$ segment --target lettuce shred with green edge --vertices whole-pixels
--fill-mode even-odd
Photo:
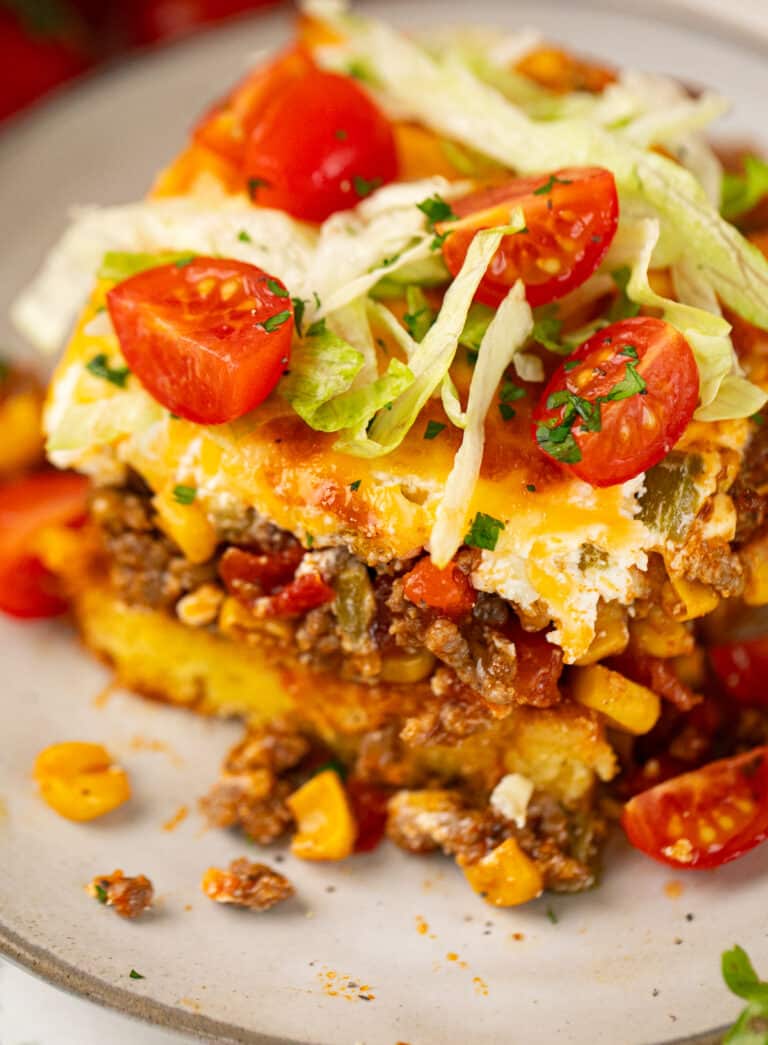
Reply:
[[[180,268],[194,259],[195,254],[190,252],[177,252],[143,253],[108,251],[104,256],[97,274],[100,279],[108,280],[114,282],[121,282],[141,272],[168,264],[174,263]]]

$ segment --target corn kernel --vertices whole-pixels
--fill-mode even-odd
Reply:
[[[218,543],[215,529],[208,520],[203,510],[196,504],[181,504],[175,501],[170,490],[156,496],[153,500],[153,504],[158,514],[158,522],[160,527],[179,547],[189,561],[194,564],[203,563],[212,557]]]
[[[575,662],[579,665],[587,665],[595,663],[609,656],[623,652],[626,648],[629,638],[626,609],[617,602],[599,602],[595,627],[595,636],[586,652]]]
[[[750,542],[741,549],[741,558],[746,570],[745,587],[743,595],[744,601],[747,605],[760,606],[768,604],[768,534]]]
[[[579,703],[602,713],[617,728],[635,735],[647,733],[655,724],[660,714],[660,699],[653,691],[626,678],[619,673],[597,664],[586,667],[574,668],[572,678],[572,696]]]
[[[341,860],[352,852],[356,835],[356,827],[344,789],[337,773],[331,769],[320,772],[287,798],[287,804],[297,822],[298,829],[292,840],[291,849],[295,856],[309,860]]]
[[[33,773],[44,801],[60,815],[74,821],[87,821],[106,814],[128,800],[131,794],[129,780],[126,771],[113,763],[109,754],[102,745],[82,742],[65,742],[52,745],[40,752],[35,762]]]
[[[460,864],[471,887],[489,903],[501,907],[509,907],[525,903],[539,896],[543,890],[543,879],[538,867],[522,850],[514,838],[509,838],[475,864]]]
[[[664,659],[679,656],[689,655],[694,651],[695,641],[692,633],[685,623],[667,616],[659,607],[654,606],[646,618],[633,621],[630,628],[633,644],[640,652]]]
[[[712,587],[699,581],[689,581],[678,575],[670,574],[668,583],[662,588],[662,604],[668,610],[669,614],[679,621],[687,621],[704,616],[714,610],[720,602],[719,597]]]
[[[176,613],[179,619],[185,624],[192,627],[202,627],[211,624],[217,617],[223,598],[223,592],[214,584],[204,584],[180,599],[176,606]]]
[[[0,442],[0,474],[13,472],[34,464],[42,457],[43,441],[41,422],[42,403],[39,396],[32,392],[18,392],[7,397],[0,405],[0,430],[5,434]]]

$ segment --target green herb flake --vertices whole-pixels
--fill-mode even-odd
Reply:
[[[140,980],[145,978],[145,976],[141,974],[134,969],[131,969],[129,975],[130,978],[134,980]]]
[[[505,530],[505,525],[502,521],[479,511],[472,521],[468,532],[464,538],[464,543],[468,546],[491,551],[495,550],[501,530]]]
[[[563,185],[567,185],[572,184],[572,180],[568,179],[561,179],[554,173],[550,175],[548,180],[538,188],[532,191],[534,195],[546,195],[552,192],[553,189],[556,184]]]
[[[406,304],[408,311],[403,315],[403,320],[410,335],[416,342],[421,342],[435,321],[435,314],[420,287],[416,286],[407,286],[406,291]]]
[[[359,175],[355,175],[352,179],[352,183],[355,194],[361,199],[365,198],[370,195],[384,183],[381,177],[375,177],[369,180]]]
[[[252,201],[256,199],[259,188],[266,188],[270,187],[270,183],[263,178],[255,177],[247,179],[247,189],[249,197]]]
[[[195,501],[197,494],[197,488],[186,485],[175,485],[172,492],[174,500],[179,504],[184,505],[190,505]]]
[[[311,549],[313,547],[315,539],[313,534],[307,532],[305,535],[305,544],[307,549]]]
[[[353,59],[347,65],[345,70],[347,75],[362,82],[372,84],[376,84],[376,77],[369,65],[362,60],[358,59]]]
[[[511,403],[519,400],[525,397],[526,391],[511,381],[505,381],[501,387],[499,396],[501,403]]]
[[[768,1040],[768,983],[759,979],[747,953],[736,944],[733,948],[723,953],[721,961],[722,976],[728,989],[748,1003],[736,1022],[722,1040],[725,1045],[765,1045]]]
[[[423,438],[427,440],[433,440],[446,428],[446,424],[433,420],[429,420],[424,433]]]
[[[299,338],[303,337],[303,321],[307,303],[305,300],[297,297],[292,297],[291,301],[293,308],[295,329]]]
[[[759,412],[750,416],[749,420],[759,425],[764,425],[766,420],[765,416]],[[0,377],[1,380],[1,374]]]
[[[466,358],[469,365],[473,367],[476,365],[479,353],[477,349],[466,349]]]
[[[362,479],[358,479],[349,484],[349,490],[356,492],[360,487]]]
[[[428,198],[415,206],[426,216],[429,231],[432,231],[437,223],[456,220],[458,216],[454,212],[450,204],[443,199],[438,193]]]
[[[306,337],[316,337],[324,335],[327,331],[325,318],[322,318],[312,323],[306,332]]]
[[[605,397],[598,397],[598,403],[603,399],[610,401],[619,401],[627,399],[637,394],[647,394],[647,384],[631,361],[626,366],[625,375],[611,390]]]
[[[640,305],[628,298],[627,289],[631,276],[631,269],[627,266],[623,266],[611,273],[611,277],[616,285],[617,289],[617,294],[610,306],[607,319],[610,323],[637,316],[640,311]]]
[[[249,233],[245,229],[241,229],[238,234],[238,239],[240,242],[249,243],[253,242],[252,238]]]
[[[127,366],[125,367],[114,368],[109,366],[106,354],[100,353],[93,357],[86,365],[86,369],[93,375],[107,381],[119,388],[125,388],[129,376],[131,372]]]
[[[192,254],[188,254],[177,258],[174,262],[175,267],[179,269],[183,269],[192,263],[195,259],[196,255]]]
[[[581,360],[577,359],[569,359],[564,362],[563,367],[566,372],[570,372],[581,364]]]
[[[95,893],[95,897],[99,903],[103,904],[107,904],[108,896],[106,888],[100,883],[96,883],[94,889]]]
[[[503,420],[506,421],[512,420],[516,415],[516,410],[506,402],[500,402],[498,405],[500,414]]]
[[[452,230],[448,230],[441,234],[436,234],[430,244],[430,248],[433,252],[441,249],[445,241],[450,234]]]
[[[549,921],[553,924],[558,924],[559,919],[556,913],[550,905],[546,909],[546,915]]]
[[[280,282],[270,277],[266,281],[267,287],[273,295],[282,298],[289,298],[290,294]]]
[[[536,488],[535,484],[529,483],[527,484],[526,485],[526,490],[531,493],[535,493],[537,488]]]
[[[261,325],[264,330],[269,333],[273,332],[286,323],[291,318],[293,314],[292,310],[284,310],[267,318]]]
[[[537,310],[532,331],[532,339],[550,351],[556,354],[569,354],[570,348],[561,341],[562,320],[558,318],[558,310],[557,305],[551,305]]]
[[[345,141],[348,137],[348,132],[344,129],[340,128],[335,130],[334,135],[335,138],[340,141]]]

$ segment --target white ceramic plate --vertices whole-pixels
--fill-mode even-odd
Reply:
[[[738,1007],[719,981],[719,953],[737,940],[766,967],[764,876],[768,867],[768,847],[717,873],[680,877],[614,842],[602,887],[587,895],[545,899],[520,911],[496,912],[475,899],[449,861],[411,859],[389,847],[339,866],[311,866],[286,857],[283,867],[298,887],[298,899],[262,917],[219,908],[201,896],[198,883],[203,869],[242,854],[248,846],[223,832],[204,833],[193,808],[239,729],[120,695],[94,706],[108,674],[82,654],[65,624],[24,626],[0,622],[0,950],[58,984],[155,1022],[229,1041],[440,1045],[453,1042],[602,1045],[644,1045],[698,1033],[732,1020]],[[3,247],[0,257],[0,313],[62,227],[70,204],[135,199],[180,144],[192,118],[238,74],[254,51],[278,44],[288,31],[277,15],[249,21],[123,66],[57,100],[0,139]],[[678,22],[620,13],[614,4],[401,2],[370,5],[407,24],[469,18],[511,25],[534,24],[568,45],[721,89],[735,99],[730,131],[755,140],[764,122],[762,89],[768,45],[713,24],[695,31]],[[101,740],[128,766],[135,786],[135,801],[98,824],[76,826],[58,818],[35,797],[29,771],[37,750],[51,742],[74,738]],[[160,895],[156,915],[131,925],[98,907],[82,888],[92,876],[117,867],[151,876]],[[191,815],[171,832],[162,827],[183,804]],[[350,984],[367,985],[375,999],[366,1002]],[[3,341],[20,346],[3,326]],[[146,978],[131,981],[131,967]]]

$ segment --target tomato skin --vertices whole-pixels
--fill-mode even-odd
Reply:
[[[76,39],[50,35],[32,35],[11,13],[0,11],[0,61],[7,72],[0,95],[0,120],[25,107],[49,91],[83,72],[90,63],[87,55]]]
[[[561,648],[548,641],[546,631],[526,632],[516,619],[510,619],[502,630],[504,637],[514,642],[516,651],[516,672],[514,681],[515,687],[520,693],[525,693],[525,703],[539,707],[551,707],[562,699],[557,685],[563,669],[563,654]]]
[[[466,574],[453,563],[442,569],[437,568],[430,557],[426,555],[404,578],[404,595],[410,601],[416,604],[422,604],[454,618],[464,616],[471,611],[477,598],[477,594]]]
[[[248,551],[237,547],[229,547],[223,554],[219,563],[219,572],[229,593],[250,601],[258,597],[271,594],[279,587],[290,583],[303,557],[304,551],[298,543],[275,552],[265,553]]]
[[[279,85],[257,118],[253,119],[244,159],[244,182],[258,186],[251,196],[259,205],[283,210],[299,219],[320,222],[336,211],[353,207],[372,189],[392,181],[397,175],[397,156],[394,136],[389,122],[363,90],[350,78],[311,67],[304,75]]]
[[[656,860],[681,869],[710,869],[736,859],[768,838],[768,746],[763,746],[741,755],[719,760],[660,784],[632,798],[624,807],[621,822],[631,844]]]
[[[267,397],[288,365],[294,321],[289,295],[281,283],[255,266],[232,260],[198,257],[182,267],[173,263],[146,270],[116,285],[107,294],[108,309],[127,363],[151,395],[172,413],[199,424],[222,424],[248,413]],[[283,315],[283,320],[271,332],[263,326],[270,318]],[[267,282],[281,291],[277,295]]]
[[[595,271],[609,248],[617,227],[619,208],[615,182],[612,173],[602,168],[568,168],[549,174],[517,179],[476,192],[452,202],[451,206],[460,221],[437,224],[438,233],[448,233],[442,247],[443,258],[454,277],[461,268],[474,235],[481,229],[508,224],[511,209],[521,207],[525,220],[525,230],[504,238],[478,288],[476,300],[496,308],[519,278],[525,283],[527,300],[533,307],[557,300],[586,281]],[[548,271],[554,265],[560,270]]]
[[[373,784],[353,778],[346,782],[345,787],[357,828],[357,833],[354,848],[355,853],[369,852],[377,848],[384,837],[386,828],[389,793]]]
[[[307,572],[297,576],[278,592],[265,599],[259,604],[260,614],[267,618],[282,618],[301,615],[330,602],[335,598],[335,591],[315,572]]]
[[[594,405],[603,397],[610,397],[633,367],[646,384],[643,390],[615,401],[603,401],[600,410],[601,424],[599,430],[587,431],[579,417],[574,418],[571,428],[579,459],[561,460],[580,478],[594,486],[603,487],[625,482],[658,463],[681,437],[693,415],[699,397],[699,373],[693,354],[686,340],[674,327],[657,318],[638,316],[611,324],[596,333],[581,345],[552,375],[533,414],[532,436],[545,453],[547,432],[565,420],[567,404],[550,405],[550,397],[570,393]]]
[[[74,524],[85,516],[88,482],[84,477],[67,473],[44,472],[27,476],[0,486],[0,611],[15,617],[29,619],[55,616],[65,611],[66,605],[58,589],[56,579],[43,565],[31,550],[31,543],[38,532],[48,526]]]
[[[762,707],[768,706],[768,688],[766,684],[768,677],[768,635],[709,647],[708,653],[712,667],[726,694],[734,700],[747,705]]]

